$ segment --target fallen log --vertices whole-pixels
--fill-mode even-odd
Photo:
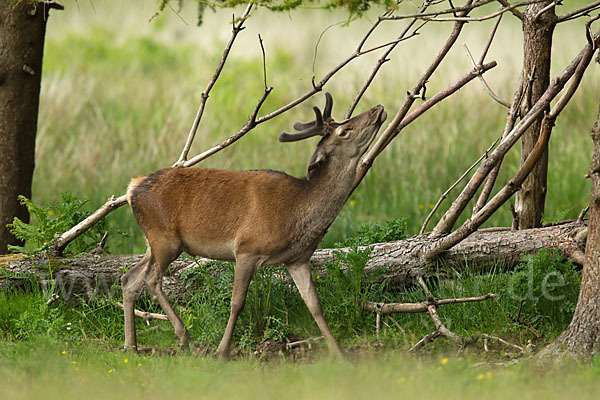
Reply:
[[[453,270],[462,271],[483,272],[492,265],[500,264],[508,268],[517,264],[523,254],[534,254],[543,248],[554,248],[577,260],[584,245],[586,223],[570,221],[553,226],[528,230],[512,231],[508,228],[495,228],[479,230],[449,250],[443,253],[434,262],[425,262],[420,257],[420,251],[438,240],[428,235],[422,235],[399,241],[371,245],[372,250],[364,272],[369,276],[377,271],[377,281],[386,280],[395,285],[404,285],[412,282],[414,277]],[[88,299],[100,294],[104,296],[120,296],[119,276],[128,268],[141,259],[141,255],[84,254],[72,258],[36,257],[32,259],[22,255],[0,256],[0,289],[17,288],[28,284],[34,275],[36,283],[46,290],[53,285],[52,291],[66,301],[82,297]],[[201,266],[205,259],[193,261],[188,258],[173,262],[168,275],[164,277],[163,287],[170,297],[186,301],[187,287],[182,278],[189,269]],[[314,272],[323,275],[325,271],[325,264],[336,261],[335,251],[349,252],[349,248],[317,250],[311,259]]]

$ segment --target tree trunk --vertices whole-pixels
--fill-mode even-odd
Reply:
[[[579,297],[572,321],[568,327],[559,338],[559,342],[564,344],[570,352],[589,356],[600,352],[600,108],[597,119],[591,134],[594,144],[594,150],[590,169],[591,185],[591,194],[589,214],[589,227]]]
[[[419,250],[436,240],[424,235],[400,241],[373,245],[365,271],[367,275],[377,273],[377,281],[386,280],[395,285],[411,284],[415,276],[449,272],[455,270],[461,271],[468,267],[472,272],[485,271],[487,267],[500,263],[508,268],[517,264],[523,254],[534,254],[543,248],[558,248],[569,256],[577,253],[582,244],[577,242],[583,235],[578,234],[586,229],[584,223],[570,222],[550,227],[517,231],[499,228],[477,231],[448,251],[442,253],[436,261],[424,262],[419,256]],[[92,297],[99,293],[120,296],[119,277],[122,273],[124,265],[131,266],[141,259],[142,255],[99,255],[87,254],[70,259],[52,259],[52,279],[55,285],[54,292],[60,295],[62,299],[67,300],[78,297]],[[43,287],[49,287],[51,276],[45,258],[35,259],[35,267],[22,255],[0,256],[0,268],[6,271],[4,279],[0,279],[0,288],[17,288],[25,284],[24,274],[35,274]],[[171,264],[169,276],[164,277],[163,286],[170,297],[185,301],[188,290],[182,279],[185,271],[198,267],[197,263],[186,260],[177,260]],[[311,259],[314,275],[325,276],[325,264],[336,260],[334,251],[349,251],[350,249],[318,249]]]
[[[524,47],[523,74],[524,82],[529,82],[520,115],[524,115],[546,90],[550,81],[551,52],[553,33],[557,18],[553,7],[538,16],[540,11],[551,3],[551,0],[529,5],[523,14]],[[545,199],[547,188],[548,151],[547,148],[523,184],[515,199],[515,209],[517,213],[519,229],[527,229],[541,226],[541,218],[544,211]],[[521,163],[523,163],[534,147],[540,135],[542,117],[532,124],[522,137]]]
[[[26,207],[20,205],[17,199],[18,194],[31,198],[31,186],[34,167],[34,156],[45,31],[49,8],[58,5],[48,5],[27,1],[0,0],[0,177],[0,254],[7,253],[7,244],[17,244],[17,240],[5,229],[15,216],[26,222],[30,220]]]

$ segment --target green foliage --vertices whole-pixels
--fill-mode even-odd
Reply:
[[[381,294],[380,289],[374,294],[374,288],[381,289],[380,285],[374,287],[373,280],[377,277],[377,273],[366,279],[364,270],[372,250],[370,247],[359,251],[356,247],[349,252],[335,251],[335,255],[338,261],[326,264],[326,277],[316,276],[317,290],[322,303],[325,315],[332,330],[339,336],[346,337],[364,333],[368,328],[372,328],[372,314],[362,310],[362,305],[369,295]]]
[[[581,279],[581,275],[575,268],[571,261],[566,261],[563,255],[554,250],[541,249],[536,255],[524,257],[522,261],[516,268],[505,289],[505,294],[513,300],[512,309],[515,316],[520,312],[520,320],[525,321],[539,320],[538,325],[545,329],[559,332],[567,326],[571,319],[576,306]]]
[[[29,308],[21,314],[15,322],[14,326],[16,330],[15,336],[17,339],[28,340],[38,337],[46,337],[52,339],[58,339],[65,333],[68,327],[61,312],[58,308],[47,305],[41,298]]]
[[[326,9],[346,9],[349,14],[349,19],[360,17],[374,5],[379,5],[388,8],[397,7],[398,3],[394,0],[333,0],[323,3],[316,1],[288,0],[257,0],[253,3],[267,8],[273,11],[286,12],[305,6],[311,7],[316,3],[318,7]],[[199,27],[202,23],[205,10],[207,6],[213,7],[234,7],[241,4],[246,4],[248,0],[214,0],[210,1],[198,0],[198,4],[197,19]],[[178,12],[182,9],[184,4],[183,0],[160,0],[158,6],[159,12],[163,12],[168,6]]]
[[[19,200],[21,204],[27,207],[30,215],[30,223],[26,223],[15,217],[12,224],[8,224],[9,231],[18,239],[27,242],[25,247],[9,245],[8,249],[13,252],[17,252],[32,255],[48,249],[53,242],[57,233],[61,233],[69,229],[87,217],[90,213],[81,209],[87,201],[78,199],[65,191],[61,196],[61,203],[53,203],[43,206],[38,206],[24,196],[20,195]],[[67,251],[76,254],[92,250],[101,239],[106,227],[106,221],[103,220],[73,242],[67,247]]]
[[[394,219],[386,221],[383,223],[370,223],[362,224],[358,229],[355,235],[348,238],[341,242],[335,244],[335,247],[349,247],[379,243],[400,240],[407,237],[406,231],[407,225],[407,218],[399,217]]]

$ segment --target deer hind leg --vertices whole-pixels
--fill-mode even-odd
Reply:
[[[311,275],[310,267],[310,263],[307,261],[298,263],[285,265],[286,266],[296,285],[304,301],[316,322],[321,332],[327,343],[330,353],[336,357],[344,358],[340,347],[336,341],[323,315],[322,307],[317,295]]]
[[[125,326],[125,350],[131,350],[137,353],[137,347],[134,310],[136,298],[144,282],[144,276],[149,265],[151,256],[149,247],[147,252],[139,262],[125,273],[121,278],[121,282],[123,295],[123,303]]]
[[[181,252],[178,247],[174,247],[166,245],[160,245],[160,243],[154,243],[151,245],[152,253],[151,266],[148,270],[145,280],[148,289],[157,301],[174,327],[175,334],[178,339],[178,345],[185,350],[189,349],[189,334],[184,324],[170,304],[162,289],[162,279],[164,274],[171,262],[177,258]]]
[[[262,263],[261,257],[251,256],[236,256],[236,265],[234,275],[234,281],[231,300],[231,309],[229,318],[226,329],[217,350],[217,355],[219,360],[228,360],[230,355],[230,345],[235,325],[239,316],[245,305],[248,288],[251,280],[256,270]]]

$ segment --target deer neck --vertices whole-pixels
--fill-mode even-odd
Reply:
[[[309,232],[307,237],[316,240],[315,247],[322,238],[339,213],[350,193],[356,173],[356,162],[345,160],[341,162],[334,159],[323,166],[307,181],[307,190],[304,205],[300,211],[302,213],[300,217]]]

